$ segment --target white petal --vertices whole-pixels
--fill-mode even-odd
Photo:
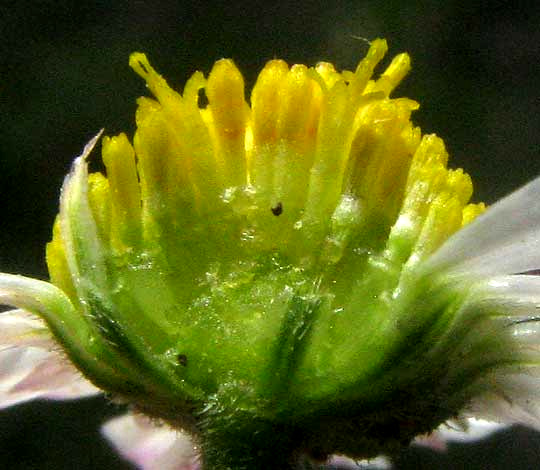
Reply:
[[[331,458],[329,463],[328,468],[334,468],[334,466],[340,469],[361,470],[383,470],[392,469],[391,460],[384,456],[380,456],[369,460],[365,459],[363,460],[357,461],[341,456],[335,456]]]
[[[42,321],[21,310],[14,310],[0,314],[0,409],[36,398],[61,399],[72,399],[96,394],[100,391],[82,377],[80,373],[61,353],[57,351],[58,347]]]
[[[103,426],[102,431],[123,457],[135,464],[142,470],[194,470],[198,468],[196,448],[190,440],[187,435],[173,430],[167,426],[154,424],[150,419],[143,416],[136,416],[131,413],[112,419]]]
[[[461,442],[461,443],[479,440],[487,437],[493,433],[504,429],[509,426],[496,422],[473,418],[467,418],[459,422],[453,422],[439,426],[435,431],[428,435],[418,437],[414,440],[414,444],[440,451],[445,451],[449,442]]]
[[[515,275],[496,277],[473,285],[467,300],[463,305],[461,314],[465,316],[479,314],[483,318],[482,329],[477,329],[471,339],[481,339],[481,335],[502,335],[499,351],[483,350],[485,358],[495,352],[494,360],[504,360],[506,365],[498,367],[480,378],[474,386],[483,391],[471,404],[466,415],[496,422],[509,424],[520,423],[540,429],[540,276]]]
[[[488,392],[474,400],[469,408],[468,414],[484,419],[509,424],[522,424],[540,430],[540,402],[538,394],[540,387],[540,367],[530,367],[520,371],[518,370],[499,371],[484,379],[490,388]]]
[[[497,315],[501,315],[507,327],[511,329],[513,336],[518,343],[523,344],[528,341],[530,345],[536,344],[540,346],[540,276],[519,275],[501,276],[493,278],[486,282],[477,285],[479,295],[477,300],[473,295],[470,301],[473,309],[478,305],[487,306]]]
[[[531,374],[531,365],[540,365],[540,276],[515,275],[497,277],[476,286],[480,295],[472,295],[465,306],[468,311],[482,309],[491,313],[490,321],[499,328],[504,328],[512,338],[513,348],[521,354],[524,362],[528,364],[527,372]]]
[[[448,239],[443,245],[426,263],[426,268],[430,271],[445,269],[458,273],[473,273],[489,275],[511,274],[532,270],[540,267],[540,177],[499,201],[467,226]]]
[[[0,345],[5,346],[33,347],[50,349],[52,344],[51,336],[49,331],[42,320],[22,310],[12,310],[0,313]]]

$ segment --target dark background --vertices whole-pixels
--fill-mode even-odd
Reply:
[[[129,54],[137,49],[147,53],[153,65],[178,89],[196,68],[207,74],[216,58],[232,57],[245,74],[249,86],[267,60],[276,57],[309,64],[326,59],[340,68],[354,69],[368,48],[359,38],[386,37],[390,46],[389,57],[406,50],[413,58],[413,71],[396,92],[421,102],[421,108],[413,117],[426,133],[435,132],[444,138],[451,155],[451,166],[465,168],[476,182],[476,199],[491,202],[540,174],[540,119],[539,110],[540,10],[536,2],[406,1],[265,2],[79,1],[0,1],[0,181],[1,201],[0,270],[46,279],[43,247],[49,239],[62,179],[87,140],[104,126],[108,134],[134,130],[135,99],[146,92],[143,82],[127,66]],[[97,433],[100,421],[120,411],[101,399],[68,404],[34,403],[0,413],[0,467],[14,469],[128,469],[115,459]],[[418,449],[407,450],[396,460],[396,468],[536,469],[540,461],[540,435],[518,428],[474,447],[454,445],[446,455]]]

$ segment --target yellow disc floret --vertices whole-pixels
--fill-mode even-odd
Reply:
[[[355,71],[336,72],[331,64],[321,63],[312,69],[299,64],[289,68],[282,60],[272,60],[262,69],[251,95],[251,107],[246,103],[243,77],[230,59],[216,62],[207,80],[199,71],[188,80],[182,95],[172,90],[141,53],[133,53],[129,63],[145,81],[157,100],[140,98],[133,148],[124,134],[103,140],[103,157],[107,170],[108,183],[92,178],[93,208],[97,219],[108,217],[105,228],[109,246],[118,253],[139,248],[147,240],[155,240],[190,223],[214,238],[233,235],[243,250],[278,250],[297,263],[313,266],[319,258],[331,263],[338,263],[352,240],[360,235],[366,248],[385,248],[387,257],[414,262],[435,250],[448,236],[483,210],[483,206],[467,205],[473,189],[466,173],[446,169],[447,155],[443,142],[434,135],[423,136],[410,120],[410,113],[419,107],[412,99],[388,97],[411,67],[408,54],[398,54],[378,79],[372,79],[373,71],[386,52],[386,41],[376,39]],[[201,109],[198,104],[201,92],[206,92],[209,104]],[[56,264],[51,258],[50,263],[53,278]],[[230,229],[217,227],[226,223]]]

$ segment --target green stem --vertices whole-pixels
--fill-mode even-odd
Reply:
[[[218,429],[214,428],[205,430],[202,434],[201,443],[203,456],[202,463],[202,470],[296,470],[300,468],[297,463],[298,459],[292,444],[295,440],[286,430],[262,421],[255,421],[241,424],[236,420],[222,428]],[[224,420],[218,420],[223,424]]]
[[[300,463],[302,459],[300,451],[306,434],[284,417],[280,417],[279,410],[286,401],[291,379],[305,350],[306,341],[309,336],[311,326],[320,306],[320,301],[317,297],[293,295],[273,349],[273,357],[267,370],[262,370],[258,385],[252,387],[245,383],[232,381],[225,384],[210,398],[200,416],[201,443],[203,456],[203,470],[294,470],[312,468]]]

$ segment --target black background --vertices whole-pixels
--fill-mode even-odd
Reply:
[[[451,166],[465,168],[476,182],[476,200],[492,202],[540,173],[540,121],[539,108],[540,12],[536,2],[404,1],[269,2],[77,1],[0,1],[0,184],[1,197],[0,270],[46,279],[44,250],[57,209],[58,191],[73,158],[79,154],[85,142],[103,126],[108,134],[134,130],[135,98],[147,92],[142,82],[126,65],[131,51],[146,51],[153,65],[179,90],[191,73],[198,69],[207,73],[216,59],[231,56],[244,73],[249,86],[266,60],[279,56],[290,62],[313,64],[321,59],[333,62],[340,68],[353,69],[366,52],[366,44],[357,37],[386,37],[390,46],[389,57],[406,50],[413,56],[413,71],[396,92],[421,102],[421,108],[413,117],[426,133],[435,132],[444,138],[451,155]],[[28,404],[0,413],[0,467],[13,469],[125,469],[96,433],[100,422],[120,411],[99,398],[70,404]],[[396,468],[536,469],[540,461],[539,435],[520,428],[474,447],[454,445],[446,455],[418,449],[409,450],[397,459]]]

